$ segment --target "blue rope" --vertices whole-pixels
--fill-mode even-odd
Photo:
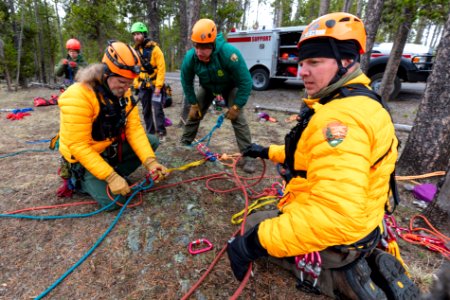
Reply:
[[[16,152],[10,153],[4,155],[0,155],[0,159],[8,157],[10,157],[18,155],[29,152],[49,152],[52,150],[30,149],[28,150],[24,150]]]
[[[206,146],[210,146],[209,145],[212,135],[216,129],[220,128],[222,125],[224,121],[225,115],[223,112],[221,115],[220,114],[215,125],[208,134],[201,139],[192,144],[191,145],[191,146],[195,146],[200,143],[206,139],[207,139]]]
[[[49,139],[39,139],[41,140],[37,140],[27,141],[24,143],[28,144],[35,144],[42,143],[46,143],[52,141]]]
[[[94,251],[103,241],[106,237],[116,225],[119,219],[132,199],[141,191],[149,189],[154,185],[152,179],[148,185],[144,185],[147,180],[143,180],[138,186],[132,189],[136,189],[130,196],[124,204],[120,210],[118,214],[108,228],[103,234],[89,250],[70,268],[62,275],[48,288],[34,299],[38,300],[41,299],[49,293],[56,287],[69,275],[90,256]],[[110,205],[116,203],[120,196],[119,194],[115,199]],[[109,205],[103,208],[106,209]]]

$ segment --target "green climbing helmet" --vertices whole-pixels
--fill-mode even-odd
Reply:
[[[139,32],[144,33],[148,33],[148,30],[145,24],[141,22],[137,22],[133,24],[131,28],[131,33]]]

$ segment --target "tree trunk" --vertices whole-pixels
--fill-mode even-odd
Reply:
[[[55,8],[57,23],[58,36],[60,45],[61,57],[64,57],[66,52],[65,51],[64,41],[63,39],[61,27],[61,23],[58,10],[58,0],[55,0],[54,5],[55,3]]]
[[[21,17],[20,30],[18,38],[17,63],[17,67],[16,65],[17,70],[16,74],[15,91],[17,91],[18,90],[20,75],[21,60],[22,46],[23,29],[24,25],[24,10],[22,9],[21,13]]]
[[[376,36],[381,20],[381,16],[384,4],[384,0],[369,0],[367,7],[367,9],[365,14],[365,18],[364,22],[367,35],[366,46],[366,52],[361,58],[361,69],[366,73],[369,67],[370,55]]]
[[[37,57],[37,62],[39,78],[39,82],[47,83],[46,76],[45,58],[43,38],[43,27],[41,22],[41,18],[39,12],[40,6],[38,2],[38,0],[34,0],[34,15],[38,33],[37,36],[37,48],[35,48],[40,50],[36,51]]]
[[[422,42],[423,35],[426,25],[426,19],[422,16],[421,16],[418,21],[418,23],[416,27],[416,34],[415,38],[414,43],[419,44],[423,43]]]
[[[362,13],[364,9],[366,2],[362,0],[357,0],[357,2],[356,15],[361,18],[362,18]]]
[[[243,3],[243,9],[244,13],[243,14],[241,30],[245,30],[246,29],[247,15],[250,5],[250,0],[244,0]]]
[[[150,39],[158,43],[162,42],[160,40],[160,21],[158,0],[148,0],[147,3],[147,16],[149,23],[149,35]]]
[[[4,50],[4,43],[2,39],[0,39],[0,65],[3,65],[5,78],[6,79],[7,87],[8,92],[12,91],[11,86],[11,80],[8,68],[8,66],[5,59]]]
[[[179,55],[177,59],[181,61],[185,54],[188,49],[189,33],[189,17],[188,19],[189,12],[187,9],[187,1],[189,0],[182,0],[178,2],[179,6],[180,18],[180,34]],[[187,13],[182,13],[185,12]]]
[[[450,157],[450,84],[450,60],[448,59],[450,54],[450,16],[445,25],[445,27],[435,60],[432,72],[428,80],[425,92],[420,104],[418,112],[411,132],[399,161],[397,169],[403,174],[416,174],[448,169]]]
[[[439,41],[439,36],[440,38],[443,29],[443,25],[436,25],[435,30],[434,30],[430,45],[433,49],[434,48],[437,46],[437,42]]]
[[[352,0],[346,0],[344,1],[343,10],[341,11],[345,12],[349,12],[352,5]]]
[[[391,98],[391,94],[394,87],[394,81],[397,74],[398,68],[400,64],[401,56],[409,34],[411,26],[413,22],[414,14],[414,10],[410,7],[403,7],[403,15],[404,21],[400,25],[396,33],[394,41],[393,46],[390,53],[389,58],[384,74],[379,93],[386,101],[393,100],[389,98]]]
[[[319,14],[318,15],[319,17],[328,13],[329,8],[330,4],[330,0],[320,0]]]

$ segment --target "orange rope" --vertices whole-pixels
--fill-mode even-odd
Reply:
[[[405,176],[395,176],[395,179],[400,181],[405,180],[419,179],[431,177],[436,176],[443,176],[447,173],[444,171],[435,171],[437,172],[433,172],[419,175]]]

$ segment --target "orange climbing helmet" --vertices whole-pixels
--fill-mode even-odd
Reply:
[[[311,22],[303,32],[297,45],[299,49],[303,42],[313,39],[320,38],[332,38],[343,41],[346,40],[354,40],[359,47],[359,53],[362,54],[366,52],[366,32],[363,23],[361,19],[351,14],[343,12],[337,12],[324,15]]]
[[[136,78],[140,72],[140,63],[138,55],[135,50],[128,45],[122,42],[116,41],[109,41],[103,57],[102,61],[108,68],[111,73],[116,74],[120,76],[132,79]]]
[[[74,38],[70,38],[66,43],[66,48],[67,50],[71,50],[80,51],[81,47],[81,46],[80,42],[76,39]]]
[[[204,18],[206,19],[201,19],[196,22],[193,27],[192,30],[191,40],[195,43],[206,44],[210,43],[214,43],[217,36],[217,29],[216,25],[213,20],[208,19]]]

